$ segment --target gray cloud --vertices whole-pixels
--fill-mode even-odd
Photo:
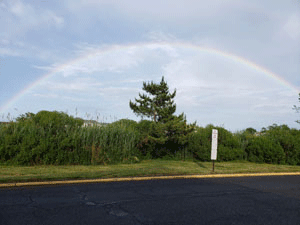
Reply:
[[[0,20],[0,56],[23,59],[33,71],[43,76],[47,73],[54,75],[35,87],[33,97],[31,92],[26,94],[26,105],[23,100],[18,101],[19,108],[27,109],[51,107],[59,109],[79,107],[86,112],[100,109],[113,116],[116,112],[120,118],[129,116],[136,119],[128,106],[128,100],[136,98],[141,90],[143,81],[159,81],[164,74],[171,90],[177,89],[176,101],[178,113],[185,112],[189,121],[197,120],[204,125],[208,123],[222,124],[232,129],[250,126],[266,126],[276,122],[294,123],[295,119],[291,107],[298,103],[297,93],[271,78],[262,71],[256,70],[231,58],[185,46],[196,44],[201,47],[237,55],[268,69],[296,87],[300,87],[299,66],[299,55],[300,51],[299,40],[300,13],[294,0],[288,1],[234,0],[224,1],[220,0],[202,1],[189,0],[145,1],[130,0],[126,1],[102,0],[65,0],[60,8],[56,3],[39,4],[18,0],[0,2],[0,16],[6,20]],[[1,83],[5,83],[9,78],[0,77]]]

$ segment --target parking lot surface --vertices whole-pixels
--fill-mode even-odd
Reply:
[[[183,179],[139,181],[64,185],[54,186],[5,188],[0,190],[0,225],[20,224],[109,224],[190,224],[285,224],[300,224],[300,176],[264,176],[260,177],[217,178],[197,179]]]

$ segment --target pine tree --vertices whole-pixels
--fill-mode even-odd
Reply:
[[[143,82],[143,90],[149,94],[139,94],[140,99],[135,99],[136,104],[130,101],[129,105],[136,115],[141,116],[145,116],[154,120],[152,121],[165,123],[172,117],[176,110],[176,106],[173,100],[176,94],[176,89],[173,93],[169,93],[169,88],[167,84],[164,80],[163,76],[160,84],[156,84],[152,81],[149,83]]]
[[[187,125],[185,117],[183,113],[178,116],[174,115],[176,109],[176,105],[173,100],[176,94],[176,90],[172,93],[169,92],[169,88],[163,77],[159,84],[155,84],[152,80],[151,83],[143,82],[143,89],[147,94],[139,94],[139,99],[135,99],[135,104],[131,100],[129,103],[130,107],[137,116],[145,116],[152,119],[152,122],[146,123],[143,120],[139,123],[142,129],[143,125],[147,125],[147,129],[143,132],[143,137],[140,143],[141,149],[151,154],[154,158],[166,155],[174,155],[178,151],[182,151],[186,145],[189,134],[195,129],[195,123],[191,125]]]

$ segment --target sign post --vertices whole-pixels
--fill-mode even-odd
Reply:
[[[218,131],[217,129],[213,129],[212,132],[212,137],[211,152],[211,159],[213,162],[213,169],[212,169],[214,173],[214,163],[217,158],[217,152],[218,136]]]

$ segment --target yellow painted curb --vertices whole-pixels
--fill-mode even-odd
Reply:
[[[55,181],[32,182],[16,183],[10,183],[0,184],[0,188],[18,187],[29,186],[33,186],[56,185],[69,184],[92,183],[104,183],[111,182],[134,181],[156,180],[177,179],[194,179],[211,178],[215,178],[246,177],[269,176],[277,176],[296,175],[300,175],[300,172],[279,172],[277,173],[260,173],[238,174],[218,174],[196,175],[187,175],[167,176],[163,176],[143,177],[139,177],[117,178],[94,179],[77,180]]]

